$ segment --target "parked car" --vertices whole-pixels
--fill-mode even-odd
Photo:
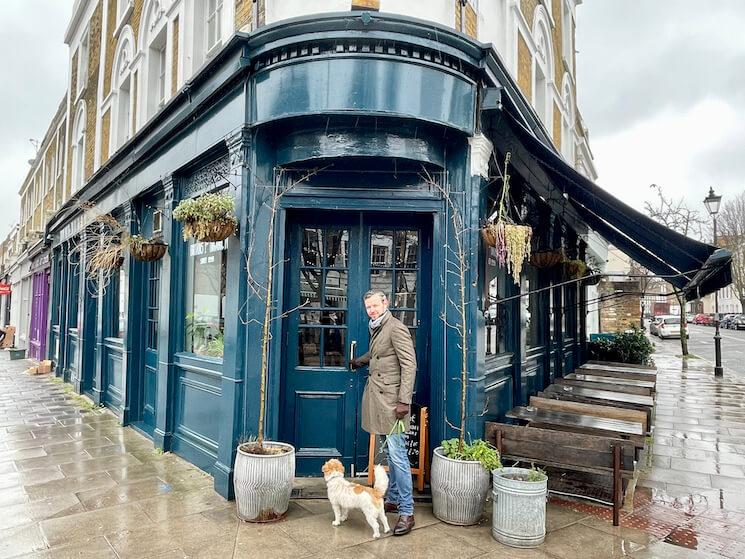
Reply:
[[[730,329],[732,328],[732,324],[737,316],[736,314],[726,314],[721,318],[720,322],[720,326],[721,328]]]
[[[674,338],[680,338],[681,334],[680,323],[680,317],[665,317],[657,324],[657,334],[661,339]]]
[[[699,325],[705,325],[710,326],[714,324],[714,320],[713,315],[700,313],[694,317],[693,323]]]
[[[732,328],[738,330],[745,330],[745,314],[739,314],[733,321],[733,323]]]
[[[686,322],[689,323],[693,323],[695,315],[688,313],[686,313]]]
[[[655,316],[650,324],[650,334],[659,335],[658,329],[660,324],[662,324],[665,319],[670,318],[678,318],[671,315],[659,315]]]

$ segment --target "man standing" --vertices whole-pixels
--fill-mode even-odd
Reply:
[[[385,512],[399,512],[399,518],[393,530],[394,537],[408,534],[414,526],[413,487],[410,466],[406,449],[404,433],[391,433],[396,420],[402,419],[408,430],[409,417],[416,372],[416,357],[412,340],[407,327],[387,310],[389,305],[385,292],[373,290],[364,294],[364,303],[369,318],[370,342],[369,351],[359,358],[350,360],[350,367],[355,369],[369,364],[369,374],[362,401],[362,428],[372,435],[384,435],[387,441],[385,447],[389,469],[389,487],[386,497]]]

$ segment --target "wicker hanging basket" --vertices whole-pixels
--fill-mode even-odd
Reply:
[[[564,257],[561,251],[555,250],[544,250],[531,253],[530,262],[534,267],[541,269],[545,269],[553,267],[562,262]]]
[[[201,242],[216,242],[224,240],[233,234],[236,228],[236,224],[235,220],[229,220],[209,221],[202,221],[188,222],[184,223],[183,235],[185,240],[192,237]]]
[[[602,278],[602,275],[598,271],[588,268],[585,273],[585,275],[583,279],[582,284],[586,286],[593,286],[598,284]]]
[[[497,241],[497,234],[495,225],[491,223],[484,225],[481,229],[481,234],[484,241],[486,245],[492,247],[496,247]]]
[[[130,247],[130,251],[136,260],[141,261],[150,262],[160,260],[166,253],[168,246],[167,244],[159,242],[147,242],[143,243],[135,244]]]

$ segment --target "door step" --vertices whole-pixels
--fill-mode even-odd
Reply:
[[[291,497],[293,499],[327,499],[327,490],[325,480],[321,477],[295,477]],[[431,495],[428,487],[425,487],[425,492],[420,494],[414,490],[414,501],[420,503],[427,503],[431,502]],[[367,486],[367,475],[355,478],[346,478]]]

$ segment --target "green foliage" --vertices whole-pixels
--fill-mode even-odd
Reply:
[[[235,221],[234,210],[235,212],[235,204],[233,199],[229,194],[219,193],[209,193],[198,197],[182,200],[174,210],[173,217],[178,221],[186,223],[204,221]]]
[[[542,468],[534,466],[536,465],[531,463],[531,467],[527,475],[527,481],[532,482],[540,482],[546,480],[548,476]]]
[[[486,470],[490,471],[502,467],[498,450],[481,439],[474,440],[470,443],[464,442],[461,450],[458,437],[442,441],[443,453],[446,457],[457,460],[470,461],[478,461]]]
[[[608,339],[602,338],[588,343],[589,359],[644,365],[650,365],[650,355],[654,352],[654,346],[640,329],[635,328],[631,331],[617,334],[613,339]]]
[[[126,242],[130,248],[136,250],[142,247],[143,245],[148,244],[163,243],[163,238],[159,235],[151,237],[145,237],[141,235],[132,235],[127,238]]]

